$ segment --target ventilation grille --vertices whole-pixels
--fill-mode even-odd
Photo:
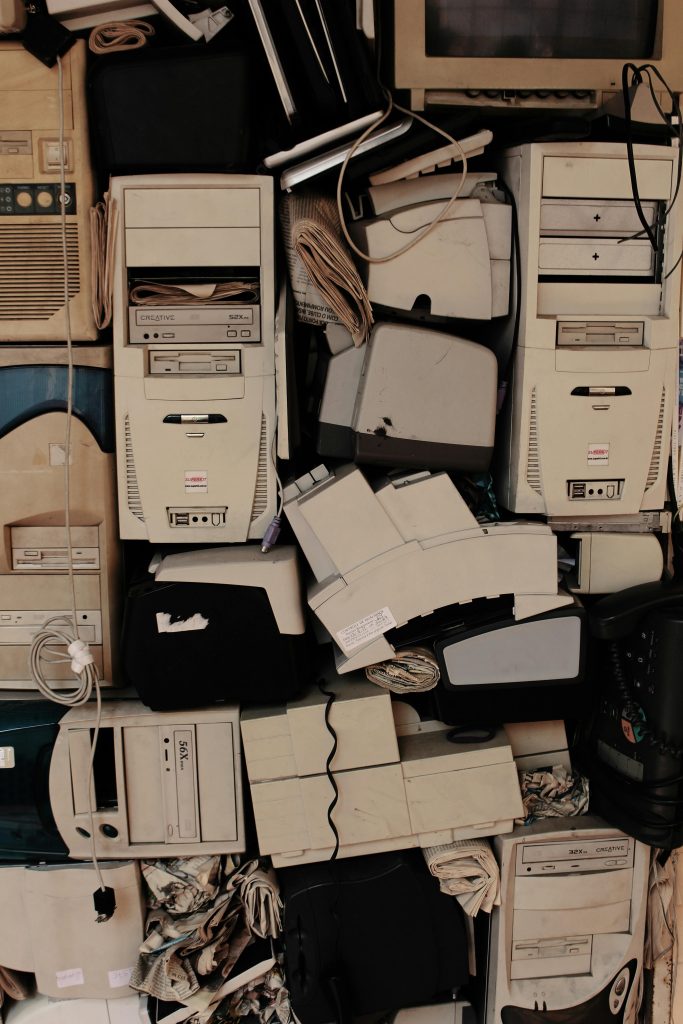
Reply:
[[[0,226],[0,321],[15,320],[48,320],[64,306],[64,276],[61,226],[36,224],[4,225]],[[78,245],[78,227],[74,223],[66,226],[67,240],[67,257],[69,280],[69,295],[72,299],[80,289],[80,275]]]
[[[661,466],[664,428],[665,407],[666,403],[666,389],[663,387],[661,398],[655,438],[650,465],[646,481],[645,490],[647,491],[655,485],[660,475]]]
[[[144,518],[140,493],[134,460],[131,429],[129,416],[126,414],[124,424],[126,486],[128,508],[132,515],[144,523]]]
[[[264,514],[268,505],[268,464],[269,458],[267,436],[267,424],[266,417],[262,413],[261,420],[261,427],[258,462],[254,498],[251,515],[252,522]]]
[[[542,489],[539,454],[537,414],[536,393],[536,388],[532,388],[531,405],[529,421],[528,442],[526,474],[526,482],[538,495],[542,497]]]

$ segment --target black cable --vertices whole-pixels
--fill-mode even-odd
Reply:
[[[321,693],[328,698],[325,707],[325,725],[328,731],[333,738],[333,745],[328,755],[325,767],[326,773],[334,792],[334,796],[327,809],[327,819],[330,827],[335,837],[335,845],[330,860],[335,861],[339,853],[340,839],[338,831],[332,817],[333,812],[339,800],[339,790],[330,766],[336,754],[338,746],[338,739],[337,734],[330,722],[330,709],[336,698],[336,694],[332,691],[325,689],[322,680],[318,684]]]
[[[634,205],[639,219],[654,251],[658,250],[657,241],[644,213],[639,193],[633,147],[631,111],[631,99],[629,91],[628,75],[631,70],[633,74],[632,84],[638,85],[642,83],[641,71],[634,63],[625,63],[622,68],[622,90],[624,105],[624,112],[626,143],[628,166]]]

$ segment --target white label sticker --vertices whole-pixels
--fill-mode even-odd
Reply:
[[[190,470],[185,472],[184,477],[184,488],[186,493],[208,493],[208,471],[204,470]]]
[[[66,449],[64,443],[49,443],[49,466],[54,467],[63,466],[65,463],[65,453]],[[73,449],[70,452],[70,466],[73,462]]]
[[[73,968],[75,969],[56,971],[57,988],[65,988],[79,986],[84,984],[84,976],[82,968]]]
[[[0,769],[7,768],[15,768],[15,755],[14,748],[10,746],[6,746],[4,747],[0,747]]]
[[[132,967],[115,970],[110,970],[108,973],[109,987],[113,989],[118,988],[125,987],[129,985],[132,974]]]
[[[609,452],[610,446],[609,442],[593,442],[588,444],[587,461],[589,465],[601,464],[606,465],[609,463]]]
[[[172,622],[170,613],[157,612],[156,617],[157,629],[159,633],[174,633],[178,632],[202,630],[208,626],[209,620],[199,613],[196,613],[187,619]]]
[[[337,640],[344,651],[351,651],[386,632],[387,630],[396,626],[396,621],[388,607],[384,607],[366,616],[336,633]]]

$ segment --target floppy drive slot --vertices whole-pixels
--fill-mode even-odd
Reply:
[[[159,749],[162,767],[163,804],[165,813],[166,842],[171,844],[200,840],[195,726],[191,725],[175,725],[159,727]]]
[[[47,570],[64,570],[68,568],[68,556],[65,541],[65,529],[61,527],[42,527],[12,526],[10,530],[12,554],[12,568],[16,571]],[[70,533],[73,568],[77,570],[100,569],[99,532],[97,525],[87,527],[72,527]]]
[[[575,322],[559,321],[557,325],[557,332],[556,337],[558,346],[612,346],[616,347],[635,346],[642,346],[644,342],[644,322],[616,322],[610,323],[602,322]]]
[[[149,351],[149,372],[153,375],[183,374],[218,375],[239,374],[241,370],[241,354],[239,350],[218,352],[197,351],[183,352]]]
[[[512,980],[587,974],[591,970],[592,936],[582,935],[548,939],[513,940],[511,952],[510,975]]]

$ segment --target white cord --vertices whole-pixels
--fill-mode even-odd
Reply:
[[[349,149],[341,166],[337,182],[336,199],[340,225],[346,241],[354,254],[366,262],[374,264],[386,263],[409,251],[431,232],[438,224],[444,220],[462,191],[466,182],[467,168],[467,157],[462,145],[446,131],[415,112],[402,107],[394,101],[389,91],[385,90],[387,101],[387,107],[381,118],[369,125]],[[376,130],[389,116],[394,109],[420,122],[445,138],[459,150],[462,162],[462,171],[459,183],[454,193],[434,219],[405,245],[392,253],[379,257],[373,257],[356,246],[348,231],[343,211],[342,198],[342,188],[344,176],[349,162],[358,148],[372,132]]]
[[[57,56],[58,78],[60,172],[60,215],[63,271],[65,326],[68,371],[67,376],[67,403],[64,451],[64,486],[67,568],[71,601],[71,613],[52,617],[34,637],[29,654],[29,667],[36,686],[42,695],[60,705],[74,707],[82,705],[90,699],[95,689],[97,710],[89,761],[88,808],[89,814],[91,858],[101,891],[106,889],[100,870],[95,848],[93,794],[94,784],[94,763],[97,741],[101,723],[101,695],[98,670],[87,644],[78,635],[77,604],[71,538],[70,481],[71,428],[73,411],[73,382],[74,370],[69,298],[69,277],[66,208],[64,96],[63,68],[61,59]],[[69,660],[78,684],[74,689],[58,693],[50,686],[43,673],[42,664],[60,663]],[[54,645],[65,646],[67,653],[54,649]]]

